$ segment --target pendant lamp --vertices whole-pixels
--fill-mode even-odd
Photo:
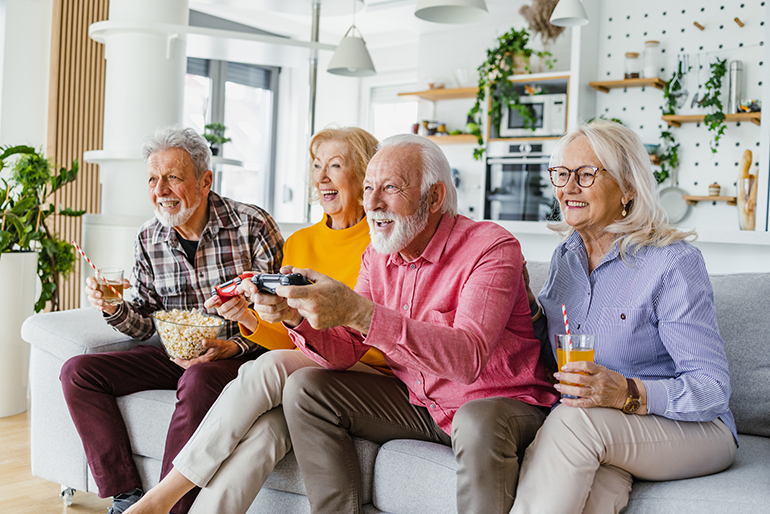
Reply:
[[[550,20],[550,24],[557,26],[563,26],[563,27],[584,25],[589,23],[585,9],[580,0],[560,0],[553,11]]]
[[[352,25],[345,34],[330,61],[327,70],[330,73],[343,76],[358,77],[363,77],[375,75],[376,71],[362,36],[361,37],[355,36],[355,32],[351,33],[355,29],[361,34],[355,25]]]
[[[481,21],[488,15],[487,7],[484,0],[419,0],[415,12],[415,16],[426,21],[441,23],[452,24],[471,23]]]

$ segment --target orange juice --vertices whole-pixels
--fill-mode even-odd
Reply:
[[[562,367],[568,362],[586,361],[593,362],[594,360],[594,349],[574,349],[570,351],[566,351],[561,348],[557,348],[557,361],[558,369],[560,372]],[[573,383],[560,382],[567,385],[578,385]],[[582,374],[587,374],[580,372],[576,372]],[[569,355],[569,361],[567,358]]]

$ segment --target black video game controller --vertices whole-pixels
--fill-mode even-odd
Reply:
[[[255,274],[252,272],[246,272],[231,280],[219,285],[212,289],[212,296],[218,296],[221,302],[223,303],[234,297],[239,295],[236,291],[237,286],[245,279],[251,278]]]
[[[251,281],[257,286],[260,293],[272,294],[275,295],[275,288],[280,285],[284,286],[299,285],[309,285],[313,283],[299,273],[294,273],[292,274],[257,274],[251,277]]]

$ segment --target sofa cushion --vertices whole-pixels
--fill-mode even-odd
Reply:
[[[176,390],[147,390],[116,398],[129,434],[132,450],[135,455],[161,460],[164,452],[166,438],[176,400]]]
[[[730,403],[739,433],[757,435],[770,436],[770,354],[767,335],[770,331],[770,318],[767,307],[770,294],[770,274],[732,274],[710,276],[714,294],[717,317],[721,334],[725,342],[725,348],[729,364],[732,392]]]
[[[66,360],[73,356],[88,353],[109,352],[127,350],[138,344],[147,344],[160,345],[157,334],[145,342],[139,342],[117,331],[105,322],[100,312],[90,308],[37,314],[26,319],[22,326],[21,334],[23,339],[34,346],[49,352],[62,360]]]
[[[662,482],[635,481],[627,507],[622,514],[658,514],[664,512],[683,514],[721,514],[725,512],[740,512],[744,514],[768,513],[767,487],[770,481],[770,438],[742,435],[738,438],[740,445],[734,464],[727,470],[718,474],[690,479]]]
[[[380,448],[374,469],[373,505],[384,512],[396,512],[400,514],[421,514],[427,512],[456,513],[456,474],[457,464],[451,447],[435,443],[413,440],[394,440],[386,443]]]

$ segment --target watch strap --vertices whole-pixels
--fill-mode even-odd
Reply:
[[[640,400],[640,395],[638,391],[638,388],[634,380],[630,378],[626,378],[627,381],[629,393],[629,398]]]

